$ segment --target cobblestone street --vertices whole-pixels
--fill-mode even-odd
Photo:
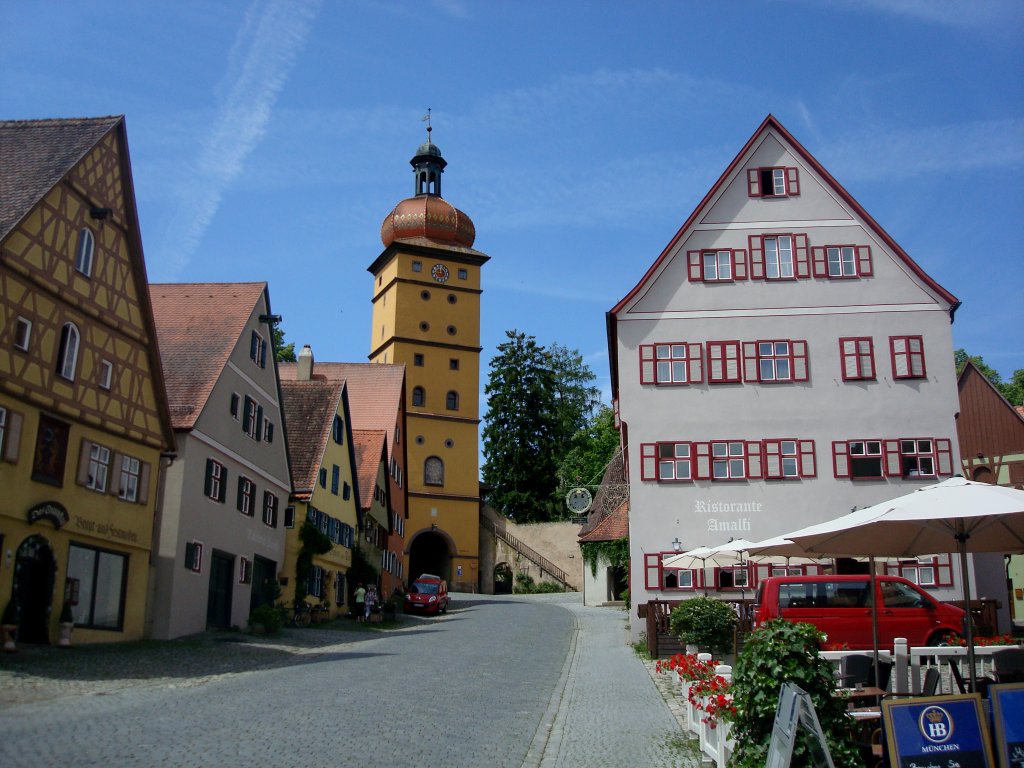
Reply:
[[[456,595],[450,613],[436,619],[402,616],[400,628],[380,632],[344,620],[312,629],[286,629],[271,638],[235,633],[208,634],[179,641],[67,649],[32,647],[0,658],[0,764],[6,766],[197,766],[204,765],[485,767],[544,768],[579,766],[680,766],[688,764],[669,744],[681,731],[680,722],[627,641],[625,613],[617,608],[583,608],[579,594],[531,596]]]

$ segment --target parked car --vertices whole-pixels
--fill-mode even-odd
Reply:
[[[414,580],[405,596],[404,609],[405,613],[438,614],[445,613],[449,604],[449,600],[447,582],[438,576],[423,573],[418,579]]]
[[[754,627],[768,620],[781,617],[789,621],[811,623],[828,636],[828,644],[845,645],[854,650],[872,648],[872,606],[869,575],[845,575],[841,576],[783,576],[766,578],[758,585],[754,608]],[[891,647],[896,636],[906,638],[910,646],[939,645],[947,635],[963,635],[965,611],[954,606],[938,602],[914,583],[900,577],[878,576],[876,580],[878,639],[881,647]]]

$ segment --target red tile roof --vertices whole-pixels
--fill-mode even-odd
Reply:
[[[173,427],[177,429],[191,429],[203,409],[215,383],[221,374],[267,284],[261,283],[204,283],[150,284],[150,292]]]
[[[385,456],[385,446],[386,432],[379,430],[362,430],[352,429],[352,435],[357,467],[361,509],[369,509],[372,504],[377,481],[378,473]]]
[[[288,435],[288,446],[294,492],[299,496],[311,493],[317,481],[318,473],[345,385],[344,381],[289,381],[281,381],[282,408]]]
[[[579,535],[579,542],[614,541],[629,535],[628,512],[629,508],[628,501],[624,501],[611,512],[603,517],[597,524],[586,533]]]
[[[92,118],[56,119],[13,121],[0,121],[0,237],[6,236],[24,217],[110,130],[123,121],[122,115]]]
[[[345,380],[347,384],[352,429],[365,430],[380,430],[386,432],[389,450],[403,395],[405,366],[397,364],[320,362],[314,362],[313,379]],[[295,380],[297,376],[297,363],[281,363],[278,367],[280,380]]]

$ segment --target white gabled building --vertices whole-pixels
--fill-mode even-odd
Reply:
[[[635,287],[607,314],[612,385],[626,458],[630,497],[631,596],[635,606],[656,599],[679,599],[699,590],[750,589],[766,569],[669,571],[660,564],[675,549],[722,544],[732,537],[759,540],[831,518],[960,471],[954,417],[958,409],[950,322],[959,300],[929,277],[773,116],[768,116]],[[955,575],[947,554],[901,566],[944,600],[956,596]],[[636,611],[631,612],[634,637],[642,628]]]

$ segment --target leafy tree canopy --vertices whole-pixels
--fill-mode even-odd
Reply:
[[[591,486],[600,484],[606,468],[619,446],[619,434],[614,425],[614,415],[612,409],[602,404],[591,420],[573,436],[570,447],[557,470],[562,492],[577,486]]]
[[[561,514],[558,471],[562,459],[571,448],[574,435],[586,427],[599,403],[599,390],[591,384],[595,377],[578,352],[555,344],[549,350],[537,343],[535,338],[516,330],[506,331],[508,340],[500,345],[490,364],[489,380],[485,387],[488,405],[482,437],[484,462],[482,479],[489,488],[487,499],[498,511],[519,521],[548,521]]]
[[[285,338],[283,329],[277,324],[272,324],[272,330],[274,347],[276,354],[276,362],[297,362],[297,357],[295,351],[295,342],[285,343]]]
[[[986,364],[981,356],[970,355],[961,347],[954,352],[954,359],[957,377],[962,372],[968,361],[972,362],[977,369],[991,382],[1012,405],[1024,405],[1024,369],[1018,369],[1014,371],[1009,382],[1004,382],[999,372]]]

